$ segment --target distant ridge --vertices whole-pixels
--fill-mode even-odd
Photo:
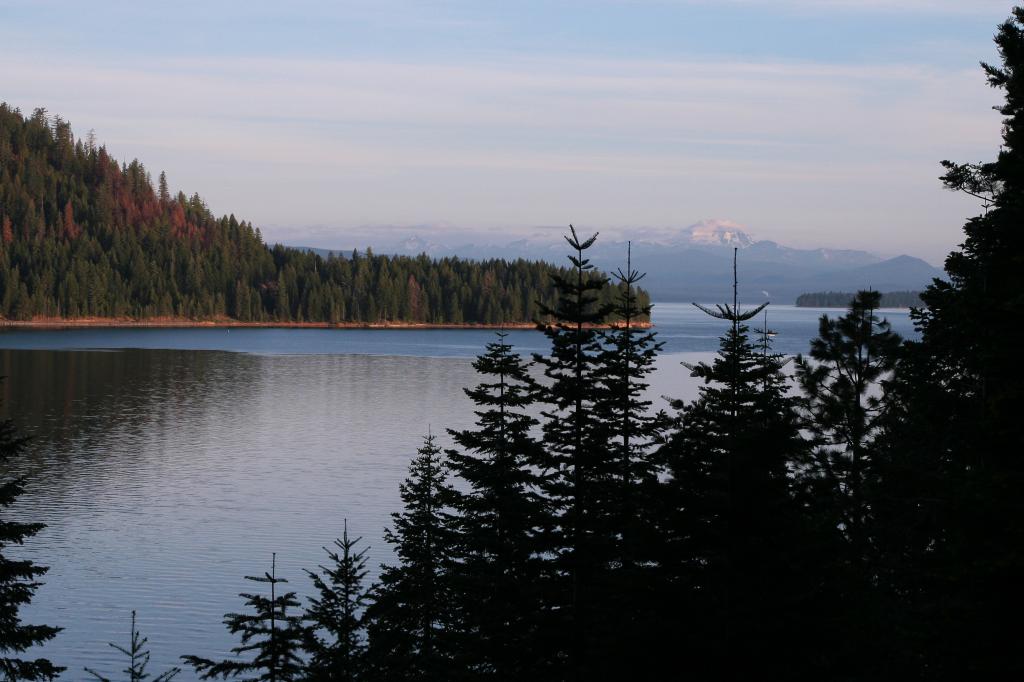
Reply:
[[[756,240],[739,225],[727,220],[705,220],[684,228],[673,230],[637,230],[638,238],[632,241],[634,266],[648,273],[644,283],[654,299],[662,301],[717,301],[731,297],[731,256],[733,248],[739,248],[740,295],[747,302],[772,301],[778,303],[794,303],[800,294],[813,291],[855,291],[869,288],[882,291],[911,291],[923,289],[944,272],[921,259],[906,255],[886,259],[866,251],[828,248],[802,249],[788,247],[769,240]],[[563,246],[555,240],[519,239],[496,244],[472,243],[442,244],[440,235],[411,235],[399,240],[380,240],[371,244],[376,252],[415,255],[421,253],[479,259],[496,257],[544,260],[559,265],[566,264]],[[597,267],[609,272],[622,266],[626,251],[626,242],[601,238],[591,250],[591,259]]]

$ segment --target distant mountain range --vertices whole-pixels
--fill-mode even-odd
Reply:
[[[829,249],[796,249],[765,240],[756,241],[738,225],[729,221],[707,220],[676,231],[663,231],[652,238],[645,236],[632,242],[633,266],[648,274],[642,283],[656,301],[717,301],[731,298],[733,248],[738,249],[740,292],[742,300],[752,303],[768,300],[778,303],[793,303],[801,293],[827,291],[854,291],[867,288],[883,291],[921,290],[944,272],[921,259],[906,255],[884,258],[865,251]],[[371,244],[375,252],[411,255],[424,253],[434,257],[454,255],[465,258],[493,258],[542,260],[561,265],[567,263],[565,242],[520,239],[503,244],[469,244],[447,245],[412,236],[401,240]],[[625,266],[627,242],[600,239],[588,253],[594,265],[608,272]],[[325,254],[325,249],[312,249]]]

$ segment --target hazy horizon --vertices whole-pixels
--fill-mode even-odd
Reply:
[[[394,225],[378,224],[374,225],[359,225],[345,228],[326,225],[283,226],[271,225],[261,226],[261,230],[269,244],[279,243],[285,246],[343,252],[358,250],[388,248],[413,239],[420,239],[425,245],[453,249],[464,246],[487,247],[503,247],[524,240],[534,247],[563,244],[569,225],[504,226],[500,229],[482,230],[443,224]],[[949,249],[930,257],[920,252],[891,250],[869,247],[857,248],[842,245],[798,244],[778,240],[727,219],[706,218],[669,227],[633,226],[603,226],[577,223],[573,225],[580,234],[598,234],[599,242],[673,244],[685,243],[684,233],[690,228],[703,224],[730,225],[744,232],[755,241],[774,241],[785,247],[812,250],[820,248],[835,251],[863,251],[885,259],[906,255],[921,259],[941,269]]]
[[[861,249],[884,255],[910,254],[938,264],[959,241],[964,219],[981,211],[976,202],[941,189],[939,160],[987,161],[1000,142],[999,93],[988,89],[977,61],[997,59],[990,37],[1009,11],[1009,3],[944,1],[670,0],[523,3],[516,6],[470,2],[274,3],[184,3],[173,15],[157,7],[0,0],[0,99],[27,112],[39,106],[70,121],[80,137],[91,129],[117,159],[139,158],[154,176],[165,169],[172,188],[202,195],[215,213],[232,213],[261,227],[269,241],[341,249],[382,231],[432,238],[451,232],[495,243],[562,230],[568,223],[620,236],[684,228],[705,218],[734,221],[755,237],[793,246]]]

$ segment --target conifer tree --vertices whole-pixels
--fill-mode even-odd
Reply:
[[[981,199],[983,212],[966,222],[964,243],[945,260],[946,280],[936,280],[920,295],[926,307],[912,312],[921,338],[905,345],[893,387],[893,417],[887,430],[875,504],[875,527],[883,553],[879,583],[897,601],[891,612],[901,616],[900,633],[913,633],[900,644],[913,652],[906,674],[936,680],[1024,678],[1024,662],[1018,654],[1018,628],[1009,627],[1024,611],[1024,590],[1018,577],[1024,573],[1024,513],[1020,492],[1024,485],[1023,432],[1019,410],[1024,401],[1024,364],[1020,360],[1019,320],[1024,316],[1024,149],[1024,7],[1017,6],[994,36],[1002,63],[982,65],[990,86],[1002,92],[1002,144],[994,162],[961,164],[945,161],[945,187]]]
[[[329,567],[320,566],[320,573],[307,570],[318,596],[309,598],[310,603],[306,611],[306,621],[310,624],[306,649],[310,656],[305,679],[328,682],[339,681],[350,682],[361,679],[365,666],[366,646],[364,612],[369,600],[369,593],[363,584],[367,574],[365,548],[356,550],[361,538],[352,539],[348,536],[346,519],[342,537],[334,542],[336,550],[325,548],[331,563]]]
[[[536,400],[536,383],[529,374],[529,366],[506,341],[507,334],[499,331],[497,341],[487,344],[486,352],[475,360],[474,367],[483,380],[474,388],[465,391],[477,407],[476,429],[449,432],[460,449],[447,451],[450,469],[466,484],[466,491],[456,493],[453,504],[461,533],[455,577],[466,640],[462,649],[465,666],[479,679],[524,679],[536,676],[542,668],[535,647],[538,614],[540,610],[538,583],[540,575],[537,533],[544,517],[544,500],[540,497],[539,446],[530,433],[538,421],[526,412]]]
[[[240,635],[240,645],[231,649],[236,658],[216,661],[192,655],[181,657],[184,661],[193,666],[200,679],[230,678],[248,675],[245,679],[255,682],[286,682],[301,679],[303,664],[300,654],[306,637],[301,616],[289,613],[289,609],[297,609],[300,605],[294,592],[277,593],[277,585],[288,580],[276,577],[276,553],[272,559],[272,570],[262,576],[245,576],[246,580],[269,585],[270,595],[240,593],[250,608],[250,613],[230,613],[225,615],[224,623],[232,634]],[[243,655],[252,657],[242,660]]]
[[[610,310],[616,321],[609,329],[601,333],[603,344],[596,373],[599,401],[596,407],[605,437],[612,444],[612,477],[609,481],[608,510],[619,518],[610,520],[621,535],[630,521],[636,521],[640,508],[635,497],[655,478],[655,466],[649,452],[667,425],[667,415],[662,411],[651,414],[652,402],[645,397],[647,378],[654,370],[655,359],[664,345],[656,340],[656,333],[637,324],[649,318],[652,305],[639,303],[635,286],[645,275],[632,268],[631,255],[627,254],[626,270],[618,270],[612,276],[619,281],[618,296]],[[630,556],[638,554],[637,539],[622,537],[619,564],[630,564]]]
[[[8,516],[8,511],[24,492],[27,480],[26,476],[10,476],[9,461],[23,454],[29,438],[19,435],[11,419],[0,420],[0,515],[0,610],[0,679],[12,682],[19,680],[51,680],[65,669],[44,658],[26,659],[17,657],[32,647],[41,645],[55,637],[61,628],[42,625],[31,625],[22,623],[19,612],[23,606],[27,605],[40,585],[39,579],[48,569],[29,560],[12,558],[8,554],[9,548],[22,544],[44,528],[44,524],[16,521]]]
[[[733,302],[712,309],[696,304],[699,309],[729,324],[714,362],[690,365],[693,375],[703,380],[696,401],[680,406],[679,426],[661,452],[669,474],[664,486],[664,554],[660,562],[665,596],[665,621],[675,623],[661,647],[674,652],[693,679],[743,679],[746,675],[785,678],[816,664],[818,655],[808,644],[808,595],[815,593],[801,548],[807,539],[800,510],[790,488],[789,469],[803,448],[794,401],[787,393],[781,358],[765,347],[771,336],[763,333],[761,349],[750,338],[747,323],[768,304],[744,311],[739,305],[735,273]]]
[[[167,179],[165,171],[161,171],[159,178],[158,193],[158,197],[162,204],[167,204],[170,200],[170,196]]]
[[[594,587],[597,574],[607,568],[606,560],[611,554],[610,530],[602,521],[597,485],[611,475],[612,464],[608,441],[603,441],[596,409],[599,356],[602,350],[601,337],[595,326],[604,322],[611,310],[599,301],[609,282],[597,274],[584,254],[596,242],[597,234],[581,241],[572,225],[566,238],[574,253],[568,257],[573,267],[571,277],[552,276],[558,296],[556,307],[540,306],[541,313],[553,317],[554,324],[541,326],[551,345],[550,356],[534,355],[548,380],[542,396],[549,409],[543,411],[546,475],[544,488],[552,513],[546,533],[545,552],[551,559],[549,593],[546,599],[547,630],[542,637],[554,647],[548,658],[566,662],[566,676],[578,679],[584,677],[594,648],[592,609],[599,597]]]
[[[873,463],[873,440],[878,436],[884,403],[881,383],[889,379],[895,367],[901,338],[891,331],[889,323],[875,314],[881,295],[873,291],[859,291],[843,317],[834,319],[822,314],[819,323],[819,335],[811,341],[809,358],[799,355],[796,359],[796,376],[804,396],[800,403],[805,416],[805,428],[814,436],[815,460],[813,472],[831,489],[832,497],[840,502],[838,523],[863,560],[867,558],[867,506],[865,489]]]
[[[610,311],[616,322],[602,334],[603,348],[598,356],[595,411],[600,439],[608,444],[608,462],[595,486],[598,500],[591,513],[600,513],[608,544],[607,569],[601,574],[598,590],[602,597],[596,608],[595,650],[590,655],[601,659],[593,662],[603,670],[621,675],[635,674],[656,625],[649,620],[653,605],[660,598],[651,571],[658,518],[657,509],[649,503],[655,496],[657,473],[653,450],[660,441],[670,421],[663,410],[652,412],[652,402],[646,398],[647,380],[662,344],[656,341],[655,333],[637,324],[649,318],[652,305],[639,301],[636,284],[645,276],[632,267],[631,248],[628,244],[626,266],[612,274],[619,285]]]
[[[131,617],[131,634],[128,648],[109,642],[110,646],[128,658],[128,667],[122,671],[127,677],[127,682],[143,682],[151,678],[150,674],[145,671],[150,659],[150,652],[145,647],[149,638],[142,637],[140,631],[136,629],[136,613],[133,609]],[[174,667],[152,678],[152,682],[168,682],[174,678],[182,671],[178,667]],[[96,680],[100,682],[112,682],[110,679],[87,667],[84,669]]]
[[[151,317],[157,315],[199,318],[226,315],[248,321],[492,323],[504,320],[526,322],[535,318],[534,300],[555,305],[548,275],[553,269],[568,277],[569,272],[542,262],[393,256],[363,253],[325,259],[309,251],[266,245],[259,229],[230,215],[216,218],[198,195],[170,194],[164,173],[153,183],[140,162],[118,163],[105,150],[73,144],[66,122],[50,123],[48,116],[23,116],[20,111],[0,101],[0,318],[111,316]]]
[[[818,337],[811,341],[809,357],[796,356],[796,378],[802,394],[798,401],[804,430],[809,439],[808,459],[796,471],[797,484],[825,540],[817,552],[823,575],[828,576],[828,593],[836,611],[846,616],[820,628],[833,631],[832,658],[847,661],[846,668],[869,678],[883,677],[901,655],[902,644],[894,637],[899,619],[890,615],[896,606],[883,600],[877,588],[880,556],[877,547],[877,522],[874,518],[878,482],[885,467],[879,456],[878,440],[892,404],[887,389],[897,362],[901,340],[875,312],[880,302],[879,292],[858,291],[845,314],[838,318],[820,317]]]
[[[369,660],[372,679],[391,680],[425,680],[450,679],[454,676],[455,644],[460,633],[451,579],[457,540],[455,524],[451,510],[452,488],[448,481],[441,448],[437,445],[435,436],[428,433],[410,466],[409,475],[399,487],[404,510],[392,515],[393,527],[385,531],[385,540],[394,547],[398,564],[382,566],[378,587],[366,614],[369,634]]]

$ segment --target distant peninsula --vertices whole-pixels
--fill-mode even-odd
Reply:
[[[389,329],[393,330],[444,329],[532,330],[545,326],[545,323],[533,322],[482,323],[471,322],[451,323],[411,322],[407,321],[348,322],[308,321],[242,321],[226,317],[203,319],[164,317],[133,318],[129,317],[92,317],[70,318],[35,317],[24,320],[0,318],[0,328],[54,329],[63,328],[287,328],[330,329]],[[648,329],[654,326],[650,319],[630,321],[630,327]],[[622,326],[620,322],[612,321],[606,324],[595,325],[585,324],[587,328],[610,329]]]
[[[846,308],[855,297],[855,293],[849,292],[828,292],[802,293],[796,299],[796,307]],[[900,308],[921,307],[923,303],[920,298],[920,291],[894,291],[881,294],[881,308]]]
[[[90,137],[76,139],[69,123],[38,108],[30,117],[0,102],[0,320],[23,326],[258,326],[391,327],[532,326],[557,299],[551,275],[569,276],[569,270],[533,260],[434,258],[424,255],[378,255],[369,250],[325,255],[264,243],[260,230],[233,215],[215,217],[198,195],[172,194],[162,172],[155,183],[141,162],[120,163]],[[618,295],[615,285],[600,290],[597,303],[608,303]],[[648,293],[637,291],[640,308],[650,303]]]

